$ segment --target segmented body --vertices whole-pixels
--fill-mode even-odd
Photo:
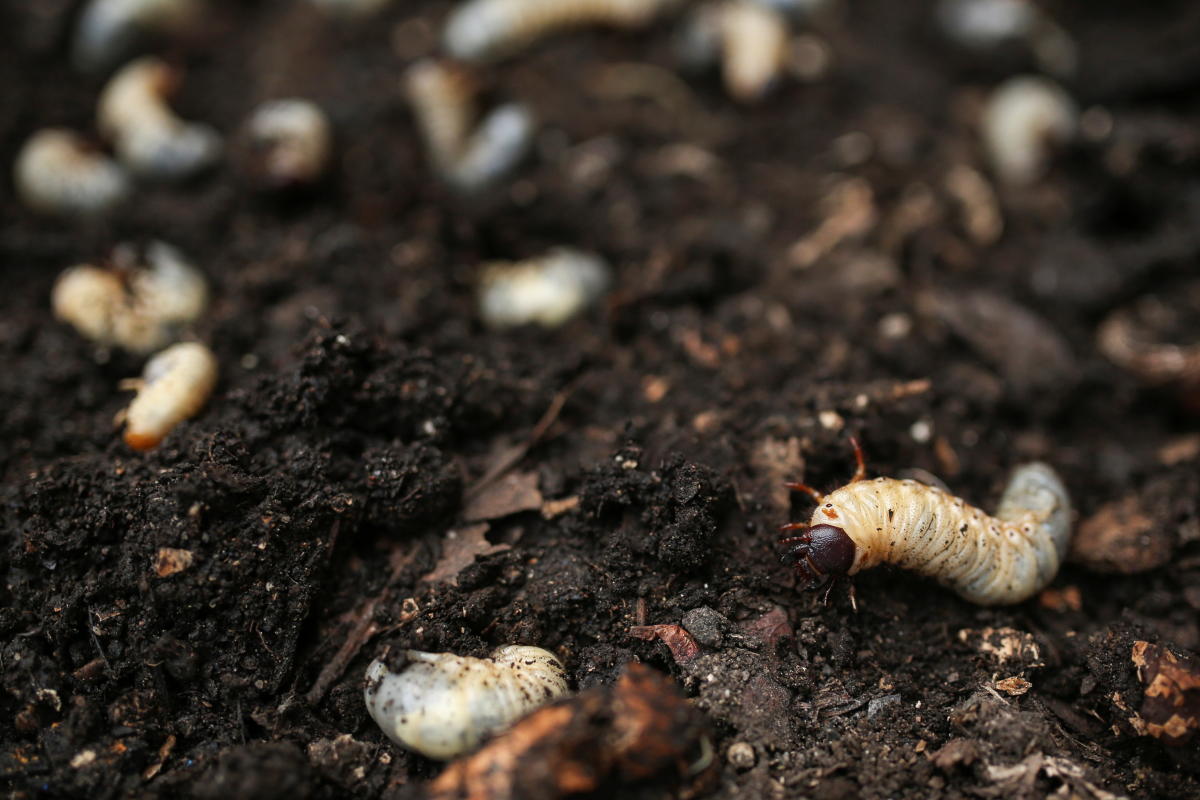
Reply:
[[[472,0],[454,10],[445,27],[444,42],[447,51],[454,57],[467,60],[483,59],[507,54],[554,32],[591,25],[634,28],[647,24],[663,10],[676,4],[678,0]]]
[[[409,663],[402,671],[392,673],[384,662],[375,660],[368,669],[364,698],[369,713],[390,739],[431,758],[450,759],[474,749],[488,735],[504,728],[536,708],[568,693],[564,669],[555,655],[538,647],[510,645],[495,649],[487,659],[406,650]]]
[[[941,489],[914,481],[883,478],[853,482],[823,497],[812,518],[811,526],[832,525],[842,529],[854,542],[855,552],[848,576],[886,562],[935,578],[967,600],[984,605],[1015,604],[1037,593],[1053,579],[1067,550],[1070,533],[1070,502],[1062,482],[1049,466],[1032,462],[1016,469],[994,517]]]

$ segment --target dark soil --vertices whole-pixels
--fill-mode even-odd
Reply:
[[[306,198],[261,197],[229,166],[181,187],[146,187],[121,211],[95,223],[39,219],[0,193],[4,581],[0,591],[0,780],[12,797],[418,797],[443,767],[389,744],[366,714],[361,694],[365,665],[389,646],[482,655],[500,643],[536,644],[559,652],[577,689],[613,684],[624,663],[637,659],[673,676],[710,722],[720,775],[697,790],[714,797],[1042,797],[1065,785],[1074,796],[1200,797],[1195,744],[1173,749],[1133,729],[1142,690],[1129,655],[1134,640],[1200,649],[1200,482],[1195,389],[1143,385],[1099,354],[1094,333],[1105,316],[1150,294],[1179,311],[1164,333],[1182,344],[1200,341],[1196,296],[1200,183],[1200,23],[1188,2],[1054,4],[1082,49],[1074,96],[1111,114],[1112,130],[1076,143],[1035,189],[1000,193],[1005,232],[995,243],[971,232],[945,178],[956,163],[987,172],[971,121],[987,88],[1028,63],[966,56],[937,36],[928,3],[862,0],[823,30],[835,56],[831,74],[813,85],[788,83],[758,108],[734,105],[715,76],[674,77],[671,27],[559,36],[488,71],[489,92],[530,102],[544,123],[534,157],[507,186],[472,200],[457,199],[432,176],[399,87],[403,66],[432,49],[448,4],[401,2],[365,24],[330,24],[301,2],[219,3],[197,33],[155,48],[188,68],[177,108],[230,134],[259,101],[302,94],[327,108],[339,133],[334,177]],[[1108,576],[1069,563],[1042,597],[1011,608],[976,608],[927,580],[886,568],[859,577],[857,614],[841,590],[824,606],[779,563],[775,527],[812,509],[778,489],[786,478],[831,490],[852,474],[848,433],[862,437],[871,474],[938,478],[970,500],[991,508],[1012,465],[1039,457],[1061,470],[1081,517],[1131,494],[1172,555],[1150,571]],[[214,348],[223,371],[208,407],[147,456],[127,450],[111,421],[128,400],[116,383],[142,370],[139,358],[96,349],[50,315],[48,291],[61,269],[151,237],[177,244],[210,276],[215,301],[194,334]],[[6,171],[29,132],[59,123],[91,133],[100,77],[79,76],[65,55],[78,2],[5,3],[9,43],[0,59],[0,162]],[[474,275],[481,260],[529,257],[561,244],[599,252],[616,267],[616,289],[604,305],[556,330],[487,331],[474,312]],[[791,265],[789,248],[819,224],[832,186],[853,176],[872,188],[875,224],[804,270]],[[632,625],[679,624],[687,614],[702,653],[680,665],[664,643],[631,637]],[[516,476],[556,507],[488,510],[503,479]],[[983,629],[1015,629],[1036,645],[1001,663],[982,648]],[[691,790],[662,777],[623,788],[622,796],[674,796]],[[163,578],[154,568],[161,547],[192,551],[192,566]],[[863,159],[840,137],[858,130],[875,144]],[[1033,685],[1022,695],[995,688],[1013,676]]]

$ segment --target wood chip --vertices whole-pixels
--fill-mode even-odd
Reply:
[[[186,549],[168,548],[159,548],[153,564],[154,573],[160,578],[165,578],[185,570],[194,563],[194,555],[192,551]]]

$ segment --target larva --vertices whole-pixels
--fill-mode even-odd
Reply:
[[[727,93],[739,102],[750,103],[760,100],[779,79],[787,59],[790,34],[787,19],[780,10],[757,0],[727,0],[721,3],[701,5],[696,8],[686,24],[679,44],[681,57],[693,67],[706,66],[720,55],[723,79]]]
[[[201,0],[91,0],[80,16],[73,43],[72,55],[77,67],[86,71],[98,71],[112,64],[134,46],[143,33],[162,31],[178,31],[195,21],[203,10]]]
[[[406,75],[406,90],[419,128],[437,170],[448,183],[465,192],[481,190],[506,175],[521,161],[531,144],[534,131],[533,117],[524,106],[514,103],[499,106],[486,115],[472,130],[478,88],[474,76],[463,66],[444,61],[423,60],[410,67]]]
[[[782,529],[805,531],[781,540],[789,547],[783,560],[790,561],[808,588],[827,587],[827,595],[836,581],[885,562],[934,578],[969,601],[986,606],[1019,603],[1041,590],[1053,579],[1067,551],[1070,535],[1070,501],[1061,480],[1049,466],[1036,462],[1021,465],[1013,472],[994,517],[931,485],[882,477],[867,481],[861,450],[855,441],[858,468],[850,483],[825,496],[802,484],[788,484],[789,488],[809,493],[819,502],[810,522],[786,524]]]
[[[283,99],[268,102],[260,106],[252,113],[245,127],[245,138],[248,152],[243,160],[245,170],[256,183],[266,188],[284,189],[314,183],[321,178],[329,161],[332,144],[332,129],[328,118],[321,108],[310,101],[299,99]]]
[[[180,72],[156,57],[143,57],[130,63],[117,72],[102,91],[98,104],[97,116],[99,131],[113,142],[117,157],[132,171],[146,177],[171,180],[184,178],[210,166],[221,156],[221,137],[210,126],[186,122],[175,115],[166,102],[182,78]]]
[[[518,262],[493,262],[482,266],[479,283],[479,312],[485,323],[494,328],[503,328],[535,323],[547,328],[557,327],[592,303],[606,291],[610,283],[610,267],[600,256],[568,248],[558,248],[539,257]]]
[[[446,24],[442,40],[447,52],[458,59],[480,60],[511,53],[543,37],[559,31],[591,25],[604,25],[623,28],[637,28],[647,24],[663,11],[678,4],[679,0],[471,0],[454,10]]]
[[[41,130],[32,135],[19,152],[14,164],[14,183],[17,193],[26,206],[41,213],[69,216],[84,216],[101,213],[121,202],[129,195],[130,183],[125,171],[111,159],[89,146],[83,138],[70,130],[51,128]]]
[[[116,345],[132,352],[147,353],[162,347],[177,337],[181,329],[199,318],[207,305],[208,291],[204,276],[172,246],[156,241],[147,245],[143,262],[133,247],[123,245],[115,250],[112,270],[85,264],[68,268],[57,279],[51,295],[52,308],[56,317],[70,324],[85,337],[101,345]]]
[[[485,737],[504,728],[540,706],[569,692],[562,663],[551,653],[538,647],[510,645],[497,648],[485,659],[407,650],[405,655],[409,663],[400,672],[392,672],[382,660],[373,661],[367,671],[364,698],[369,714],[391,740],[430,758],[448,760],[475,749]]]
[[[155,448],[178,423],[193,416],[202,408],[216,383],[217,373],[217,361],[210,349],[200,343],[180,343],[167,348],[148,360],[141,378],[122,381],[121,389],[136,389],[137,395],[128,407],[117,416],[126,423],[124,438],[127,445],[136,450],[143,451]]]
[[[1049,80],[1034,76],[1018,76],[1007,81],[994,90],[988,100],[980,123],[983,143],[997,175],[1002,181],[1014,185],[1034,184],[1045,173],[1055,146],[1065,143],[1075,135],[1078,111],[1072,99],[1060,86]]]

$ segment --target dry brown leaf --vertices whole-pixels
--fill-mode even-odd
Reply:
[[[1200,729],[1200,660],[1186,656],[1179,656],[1167,649],[1144,641],[1136,641],[1132,648],[1131,659],[1137,668],[1138,676],[1145,686],[1143,703],[1139,713],[1141,724],[1139,729],[1171,746],[1181,746],[1192,740]]]
[[[433,570],[421,579],[430,582],[448,581],[454,584],[460,571],[473,563],[477,556],[485,556],[511,549],[509,544],[491,544],[486,538],[486,534],[490,527],[486,522],[448,531],[443,541],[443,549],[441,557]]]
[[[544,500],[538,488],[538,475],[534,472],[512,472],[497,480],[484,488],[468,502],[463,512],[463,519],[471,522],[496,519],[520,512],[540,509]]]
[[[156,575],[160,578],[165,578],[185,570],[194,563],[194,555],[192,551],[186,549],[168,548],[160,548],[156,555],[153,566]]]
[[[681,664],[693,660],[699,653],[700,648],[693,636],[679,625],[671,624],[658,624],[660,625],[637,626],[631,627],[629,632],[631,636],[647,641],[651,641],[657,638],[664,642],[671,651],[676,662]]]

